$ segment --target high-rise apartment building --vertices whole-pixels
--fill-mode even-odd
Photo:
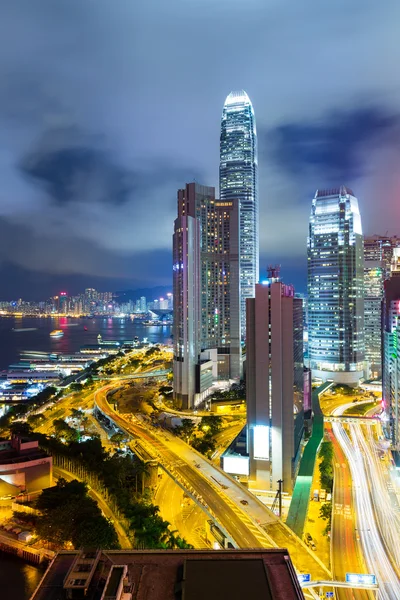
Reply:
[[[69,310],[69,300],[67,292],[60,292],[59,297],[59,308],[58,312],[61,314],[68,314]]]
[[[303,347],[303,312],[302,299],[294,297],[294,288],[274,279],[269,285],[257,284],[255,290],[255,298],[247,300],[246,382],[249,466],[249,483],[259,489],[276,490],[278,480],[283,480],[283,490],[291,493],[297,468],[300,444],[304,428],[304,409],[303,400],[304,378]]]
[[[364,237],[364,321],[365,343],[365,357],[368,365],[369,373],[369,377],[380,377],[382,360],[381,355],[381,306],[383,294],[383,283],[388,271],[387,259],[388,259],[387,247],[384,255],[383,239],[379,236]]]
[[[221,201],[232,201],[236,200],[239,204],[240,218],[240,247],[241,331],[242,339],[245,338],[246,319],[245,315],[246,305],[246,298],[254,297],[255,284],[259,281],[259,218],[258,195],[258,159],[256,125],[254,111],[246,91],[232,91],[226,98],[222,114],[220,144],[220,161],[219,184]]]
[[[313,200],[309,226],[308,249],[308,339],[310,367],[314,376],[324,380],[332,378],[335,382],[354,385],[364,376],[364,288],[363,241],[361,221],[357,199],[349,188],[342,186],[340,188],[317,191]]]
[[[364,243],[365,260],[378,260],[383,261],[385,273],[385,279],[390,277],[392,259],[396,248],[400,248],[400,238],[396,236],[379,235],[365,236]]]
[[[386,430],[391,439],[392,445],[396,450],[400,450],[400,270],[394,270],[391,277],[384,282],[384,293],[382,305],[382,395],[385,412],[387,417],[386,426]]]
[[[147,311],[147,304],[146,297],[142,296],[141,298],[140,296],[140,312],[142,313],[146,313]]]
[[[241,374],[240,320],[239,301],[239,214],[237,200],[223,201],[216,200],[214,188],[191,183],[178,192],[178,216],[175,221],[173,241],[173,285],[174,321],[173,328],[174,350],[174,398],[177,404],[191,408],[206,396],[214,378],[227,379],[239,379]]]
[[[400,247],[400,239],[395,236],[390,236],[372,235],[364,238],[364,287],[365,291],[364,300],[365,357],[368,363],[369,371],[369,376],[376,377],[381,376],[381,367],[382,363],[381,358],[382,351],[381,340],[381,305],[383,297],[383,288],[384,280],[390,277],[391,271],[391,265],[396,248]]]

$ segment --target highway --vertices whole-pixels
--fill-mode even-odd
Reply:
[[[157,455],[159,461],[175,478],[185,482],[186,486],[192,489],[199,499],[203,500],[217,521],[239,548],[271,547],[276,545],[288,548],[294,563],[299,572],[312,573],[314,579],[324,579],[331,574],[295,535],[279,521],[277,517],[240,484],[217,468],[177,437],[141,424],[117,413],[108,403],[107,394],[114,386],[108,385],[95,393],[95,401],[99,409],[108,416],[122,429],[133,436],[145,441]],[[248,503],[245,507],[241,503],[241,498]]]
[[[331,429],[328,425],[327,433],[333,443],[334,453],[334,484],[332,508],[331,545],[331,561],[334,580],[344,581],[347,573],[367,573],[368,571],[364,561],[357,535],[350,468],[346,457],[338,440],[333,434]],[[363,590],[350,590],[341,588],[336,590],[338,600],[370,600],[374,597],[371,592]]]
[[[189,543],[197,549],[211,548],[205,541],[203,533],[205,529],[205,522],[208,517],[200,507],[188,498],[184,499],[184,491],[176,484],[172,478],[165,474],[163,475],[154,500],[155,504],[159,506],[162,518],[168,521],[171,526],[171,530],[175,530]]]
[[[373,430],[374,429],[371,425],[363,428],[359,425],[352,425],[351,430],[352,436],[357,439],[357,442],[365,459],[366,470],[370,485],[374,507],[381,535],[398,575],[400,575],[399,567],[400,563],[400,520],[399,507],[396,495],[393,490],[389,472],[387,460],[381,461],[380,456],[385,457],[381,450],[379,453],[377,442],[374,437]]]
[[[246,548],[257,547],[274,547],[273,543],[250,519],[243,511],[227,501],[221,500],[223,488],[218,489],[217,479],[215,486],[209,482],[195,465],[202,461],[194,451],[192,462],[193,466],[181,458],[182,454],[171,450],[171,443],[167,444],[166,441],[173,442],[166,433],[156,433],[148,427],[143,426],[137,421],[131,422],[114,411],[109,405],[106,396],[113,386],[107,386],[95,394],[95,402],[102,412],[110,415],[119,427],[135,437],[139,437],[152,447],[161,462],[170,472],[174,472],[194,490],[199,497],[203,498],[209,508],[219,522],[226,526],[226,530],[233,540],[240,539]],[[175,438],[175,442],[182,441]]]
[[[360,440],[359,434],[356,430],[360,425],[350,424],[351,440],[343,424],[335,422],[332,426],[333,432],[341,447],[349,463],[353,482],[354,504],[357,530],[361,543],[368,571],[376,575],[380,588],[378,597],[382,600],[398,600],[400,596],[400,581],[389,558],[378,528],[372,490],[376,484],[374,473],[369,471],[369,459]]]

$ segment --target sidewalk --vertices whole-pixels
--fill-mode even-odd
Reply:
[[[319,516],[320,509],[323,503],[319,501],[313,501],[310,495],[310,499],[307,518],[304,529],[304,534],[309,533],[312,537],[316,546],[316,555],[321,559],[324,564],[330,568],[330,541],[328,537],[322,533],[328,523]],[[315,489],[321,490],[319,466],[321,459],[317,459],[315,466],[314,475],[312,482],[312,491]]]

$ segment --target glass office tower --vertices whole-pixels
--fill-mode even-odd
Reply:
[[[258,194],[258,171],[257,138],[254,111],[250,100],[246,92],[242,90],[232,92],[227,96],[223,109],[221,125],[220,150],[220,201],[229,201],[237,199],[239,203],[240,219],[240,244],[241,336],[245,339],[246,315],[246,298],[254,297],[256,284],[259,277],[259,223]]]
[[[361,221],[357,199],[349,188],[342,186],[336,189],[317,191],[313,200],[309,227],[308,250],[308,300],[309,322],[309,353],[310,365],[313,375],[323,380],[332,379],[339,383],[354,385],[364,376],[364,301],[363,241]]]

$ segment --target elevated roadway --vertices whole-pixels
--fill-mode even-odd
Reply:
[[[313,579],[324,579],[331,576],[330,572],[306,546],[267,508],[240,484],[210,462],[180,439],[165,432],[157,430],[131,419],[126,415],[122,416],[113,409],[108,402],[107,395],[113,388],[111,383],[95,393],[95,403],[99,410],[110,418],[123,430],[129,434],[140,439],[153,448],[161,465],[173,478],[191,488],[204,505],[207,511],[213,516],[237,547],[242,548],[272,547],[277,546],[287,548],[298,571],[312,574]]]

